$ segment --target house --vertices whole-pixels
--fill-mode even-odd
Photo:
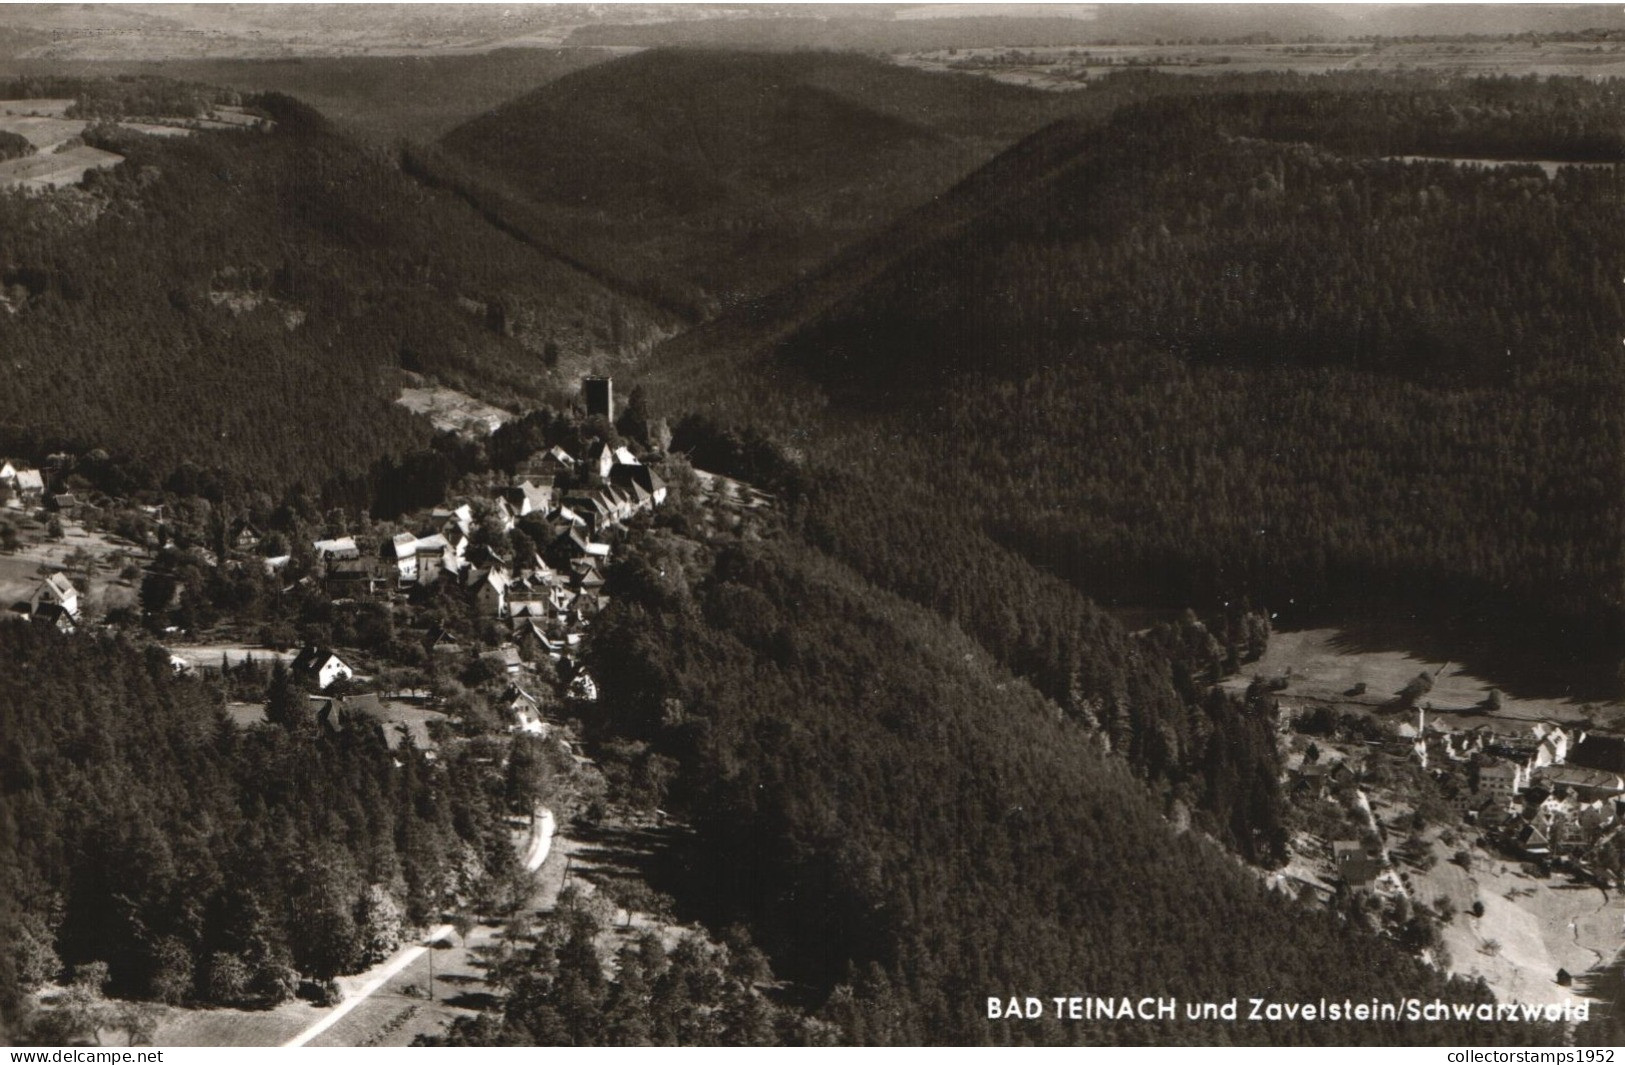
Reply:
[[[18,503],[25,507],[38,505],[44,494],[44,478],[39,470],[28,468],[17,468],[13,485],[14,496]]]
[[[574,472],[578,461],[561,447],[555,445],[546,451],[538,453],[520,462],[515,469],[515,477],[521,479],[530,479],[540,483],[555,483],[559,477],[567,477]]]
[[[391,581],[393,571],[384,569],[379,559],[357,557],[330,560],[326,566],[324,576],[324,588],[331,598],[341,598],[377,594]]]
[[[489,516],[495,519],[503,533],[511,532],[517,525],[518,515],[517,508],[506,499],[498,495],[489,511]]]
[[[1479,791],[1497,800],[1509,801],[1528,785],[1527,773],[1521,766],[1509,761],[1494,761],[1480,767],[1478,776],[1479,780]]]
[[[515,485],[500,489],[497,494],[498,501],[504,504],[515,518],[522,517],[535,513],[545,514],[551,509],[554,492],[552,484],[542,485],[527,479]]]
[[[363,717],[375,721],[381,720],[384,713],[382,703],[376,694],[367,693],[353,696],[325,697],[310,697],[315,709],[315,719],[318,724],[334,732],[340,731],[347,717],[356,718]]]
[[[332,698],[312,697],[317,724],[336,733],[350,727],[375,727],[390,750],[397,751],[407,745],[430,752],[437,746],[429,733],[428,722],[434,719],[443,719],[444,715],[386,703],[376,695],[368,694]]]
[[[584,463],[588,476],[596,482],[601,482],[607,479],[616,461],[613,449],[603,441],[595,441],[588,449],[584,458]]]
[[[592,533],[598,533],[617,523],[618,518],[616,505],[612,498],[599,490],[589,494],[573,495],[565,498],[562,505],[570,510],[572,515],[584,519],[581,527]]]
[[[504,671],[510,675],[517,674],[523,669],[524,663],[518,647],[513,644],[503,644],[497,650],[497,654],[500,658]]]
[[[1319,763],[1305,763],[1292,772],[1293,788],[1307,791],[1318,797],[1324,795],[1327,789],[1329,771],[1327,766]]]
[[[46,510],[70,517],[75,517],[87,510],[98,509],[74,493],[65,492],[47,496],[45,503]]]
[[[431,513],[431,520],[441,527],[441,531],[445,532],[450,527],[454,527],[465,537],[471,534],[473,526],[473,516],[471,507],[465,503],[453,508],[436,508]]]
[[[438,533],[413,541],[415,579],[418,584],[427,586],[436,582],[443,573],[457,573],[460,567],[460,561],[446,534]]]
[[[485,615],[500,618],[506,614],[506,594],[509,581],[508,575],[501,568],[493,567],[488,569],[471,571],[470,578],[474,600]]]
[[[463,648],[457,641],[456,637],[446,629],[437,626],[429,631],[424,641],[425,649],[432,655],[456,655],[462,653]]]
[[[1374,891],[1378,880],[1383,873],[1383,864],[1381,860],[1362,855],[1357,857],[1353,857],[1339,864],[1338,873],[1343,882],[1351,892],[1364,893]]]
[[[413,534],[403,532],[392,537],[383,547],[383,555],[385,560],[393,563],[396,569],[397,582],[402,585],[417,583],[419,571],[417,549],[419,538]]]
[[[337,538],[318,540],[314,542],[313,546],[318,559],[322,561],[347,560],[360,558],[360,549],[355,539],[349,535]]]
[[[354,675],[352,668],[330,650],[320,649],[313,645],[306,645],[291,663],[291,671],[295,677],[313,683],[321,690],[325,690],[339,681],[351,679]]]
[[[43,603],[31,613],[31,620],[39,624],[52,625],[62,632],[71,634],[75,629],[75,615],[70,613],[63,606],[52,603]]]
[[[60,572],[49,576],[38,586],[29,600],[29,615],[38,615],[46,608],[56,608],[71,619],[79,616],[79,592],[68,577]]]
[[[1512,838],[1525,854],[1532,857],[1548,856],[1551,852],[1551,842],[1547,833],[1534,823],[1525,821],[1515,827]]]
[[[566,641],[553,637],[538,619],[531,617],[514,619],[512,634],[522,653],[528,648],[533,648],[533,660],[537,654],[544,654],[552,661],[559,661],[567,649]]]
[[[231,523],[228,535],[228,544],[233,549],[242,552],[250,552],[257,548],[264,536],[259,529],[250,521],[246,518],[238,518]]]
[[[668,493],[667,485],[652,468],[639,464],[618,463],[611,469],[610,478],[611,484],[630,490],[637,490],[647,494],[656,506],[664,503]]]
[[[545,736],[549,730],[541,715],[540,706],[536,699],[523,689],[516,685],[510,687],[504,698],[505,707],[515,722],[510,730]]]
[[[1532,774],[1533,782],[1554,792],[1562,790],[1573,794],[1580,799],[1587,802],[1613,798],[1625,794],[1625,776],[1605,770],[1594,769],[1572,764],[1560,764],[1541,767]]]
[[[638,460],[634,454],[629,449],[624,446],[617,446],[613,451],[613,456],[617,464],[632,465],[638,465]]]

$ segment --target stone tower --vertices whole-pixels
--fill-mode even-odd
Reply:
[[[600,415],[612,420],[614,416],[613,391],[612,378],[606,377],[588,376],[583,379],[582,389],[588,417]]]

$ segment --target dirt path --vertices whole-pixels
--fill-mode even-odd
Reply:
[[[1570,928],[1575,944],[1578,948],[1586,951],[1593,956],[1592,968],[1603,965],[1606,959],[1604,955],[1593,947],[1581,942],[1579,923],[1580,918],[1575,918],[1570,920]],[[1596,908],[1586,919],[1597,918],[1608,906],[1610,901],[1607,891],[1601,887],[1597,887],[1602,899]]]

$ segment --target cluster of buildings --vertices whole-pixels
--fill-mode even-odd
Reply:
[[[71,516],[96,508],[83,498],[67,490],[65,482],[74,462],[72,454],[60,453],[48,456],[43,467],[36,468],[20,461],[0,458],[0,507],[16,510],[31,511],[43,508],[54,513]]]
[[[45,475],[41,470],[9,460],[0,459],[0,505],[12,509],[32,509],[43,505],[46,482]]]
[[[559,663],[571,697],[595,700],[596,685],[574,660],[586,627],[608,602],[603,590],[612,547],[606,534],[666,502],[668,487],[658,473],[627,448],[595,440],[578,456],[556,445],[521,461],[510,483],[493,488],[486,498],[434,509],[417,532],[402,532],[372,545],[351,535],[324,539],[312,543],[324,592],[335,599],[393,595],[425,587],[455,587],[482,615],[505,628],[505,643],[497,649],[511,683],[510,717],[528,732],[543,728],[538,701],[519,685],[524,660]],[[321,691],[351,675],[349,667],[327,649],[307,648],[295,665],[297,673]],[[466,649],[452,632],[437,627],[428,632],[424,645],[431,655],[462,655]],[[511,533],[522,521],[535,546],[499,541],[491,532]],[[264,560],[273,572],[288,564],[287,556]]]
[[[1415,726],[1403,726],[1424,765],[1460,767],[1465,773],[1467,786],[1459,790],[1458,801],[1463,814],[1499,845],[1534,859],[1564,858],[1582,865],[1593,849],[1610,842],[1625,824],[1625,738],[1549,721],[1523,721],[1492,716],[1429,715],[1423,710]]]

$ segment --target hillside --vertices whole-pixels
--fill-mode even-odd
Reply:
[[[7,313],[0,316],[9,387],[0,394],[0,445],[25,455],[51,448],[106,449],[144,486],[160,481],[182,464],[223,471],[228,480],[273,493],[299,482],[310,488],[367,473],[373,462],[427,441],[430,427],[393,405],[407,369],[498,402],[538,399],[550,388],[549,352],[564,357],[632,353],[669,319],[494,230],[454,197],[427,191],[399,173],[390,160],[359,148],[302,105],[268,96],[276,124],[271,133],[223,132],[164,138],[91,130],[92,141],[127,158],[116,170],[92,174],[81,189],[0,199],[0,269]]]
[[[1170,98],[1122,110],[1107,127],[1062,122],[1013,149],[944,198],[778,301],[769,315],[723,323],[668,345],[653,385],[676,409],[699,407],[762,427],[857,472],[878,499],[907,482],[976,516],[986,533],[1105,602],[1173,606],[1253,597],[1302,619],[1318,609],[1394,608],[1490,621],[1566,663],[1612,666],[1619,629],[1619,461],[1620,405],[1621,252],[1606,238],[1617,226],[1616,170],[1385,162],[1390,154],[1600,160],[1621,159],[1614,90],[1559,80],[1543,86],[1496,80],[1405,94],[1304,91]],[[790,414],[794,432],[770,427]]]
[[[440,145],[453,160],[512,201],[531,229],[645,290],[706,316],[801,275],[843,246],[884,226],[898,214],[927,200],[1054,113],[1057,101],[1038,93],[966,77],[923,74],[853,55],[810,53],[779,55],[694,51],[647,52],[567,75],[450,132]]]
[[[697,829],[660,885],[716,926],[743,920],[782,976],[841,1040],[861,1045],[1028,1043],[1427,1042],[1491,1038],[1488,1025],[1217,1025],[1175,1020],[988,1020],[985,997],[1007,987],[1049,996],[1080,987],[1105,995],[1159,993],[1192,1003],[1256,994],[1286,1001],[1422,995],[1467,1003],[1485,992],[1444,978],[1338,917],[1270,892],[1221,848],[1165,811],[1119,759],[1103,756],[1100,735],[1068,717],[936,615],[887,594],[785,530],[691,538],[681,512],[632,545],[609,579],[614,604],[596,623],[589,660],[604,684],[587,736],[595,749],[646,750],[642,773],[670,784],[665,804]],[[629,1016],[625,999],[648,990],[566,978],[541,968],[518,982],[493,1022],[458,1028],[468,1042],[549,1042],[562,1020],[581,1043],[612,1044],[650,1038]],[[1203,743],[1216,786],[1242,786],[1239,752],[1264,707],[1232,706]],[[1154,699],[1135,666],[1158,652],[1126,653],[1122,631],[1097,618],[1091,641],[1103,660],[1082,685],[1126,688]],[[1495,1032],[1495,1039],[1542,1038],[1529,1028]]]

